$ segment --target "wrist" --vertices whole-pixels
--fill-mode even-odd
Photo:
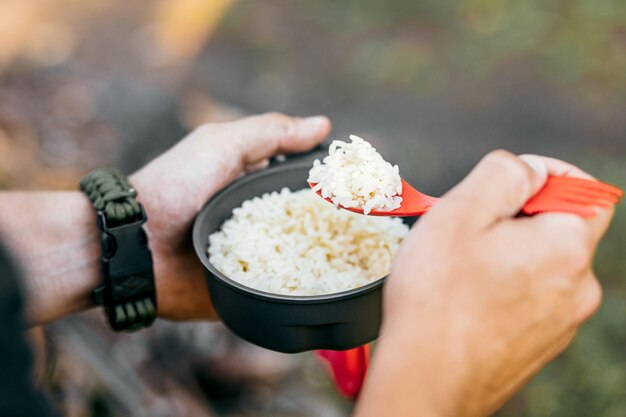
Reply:
[[[99,237],[93,216],[93,211],[87,199],[79,192],[12,192],[0,194],[0,233],[4,241],[21,265],[24,273],[23,281],[26,297],[28,323],[32,325],[41,324],[93,307],[90,292],[100,281],[98,262],[100,250]]]
[[[422,325],[414,320],[404,326],[394,320],[393,327],[384,325],[376,346],[376,350],[363,394],[357,410],[357,417],[387,415],[398,417],[410,416],[431,417],[473,417],[477,415],[471,411],[469,391],[464,388],[463,370],[456,366],[457,361],[442,348],[443,341],[438,340],[436,335],[429,335],[418,330]]]
[[[218,318],[211,302],[208,289],[202,268],[194,253],[182,253],[178,255],[160,255],[155,248],[154,252],[154,263],[155,281],[159,303],[158,316],[169,320],[214,320]]]
[[[181,182],[166,186],[162,184],[169,179],[159,175],[151,163],[128,178],[138,192],[138,199],[144,206],[148,219],[145,227],[153,257],[155,282],[158,300],[158,317],[174,320],[217,319],[217,315],[213,309],[202,267],[191,246],[190,231],[193,220],[206,199],[198,192],[203,184],[192,187]],[[199,175],[198,179],[207,178]]]

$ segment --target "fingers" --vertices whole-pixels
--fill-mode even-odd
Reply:
[[[573,241],[580,242],[592,257],[598,244],[608,229],[614,213],[614,207],[607,208],[596,208],[596,213],[595,217],[585,218],[573,214],[565,213],[547,213],[539,214],[527,219],[523,219],[525,223],[532,226],[535,235],[540,240],[542,239],[551,243],[556,246]]]
[[[555,158],[548,157],[530,154],[519,155],[520,159],[529,160],[533,160],[544,165],[547,170],[548,175],[553,176],[566,176],[590,179],[594,179],[594,177],[577,167],[573,165]]]
[[[443,200],[450,210],[464,214],[465,221],[480,227],[488,226],[503,218],[509,218],[517,215],[524,203],[542,187],[547,177],[547,169],[535,158],[526,158],[527,162],[506,151],[499,150],[492,152],[485,156],[466,178],[446,195]]]
[[[524,154],[517,157],[523,161],[533,169],[535,170],[541,180],[540,183],[543,184],[549,175],[548,171],[548,167],[545,161],[540,157],[536,155]]]
[[[265,158],[261,160],[256,162],[250,163],[245,166],[245,169],[246,173],[252,173],[267,168],[269,165],[269,158]]]
[[[556,358],[559,355],[571,344],[575,337],[578,329],[575,328],[568,331],[563,335],[553,344],[549,348],[544,354],[541,360],[544,365]]]
[[[589,218],[583,218],[569,214],[555,213],[547,213],[535,216],[533,222],[551,229],[554,235],[563,237],[568,236],[575,237],[570,235],[573,228],[578,229],[577,237],[582,238],[587,240],[590,250],[593,251],[601,238],[606,233],[614,213],[614,206],[601,208],[595,207],[596,215]],[[566,162],[553,158],[535,155],[521,155],[520,158],[525,159],[533,159],[544,165],[549,176],[565,176],[589,179],[595,179],[594,177],[577,167]],[[586,228],[576,227],[580,225],[586,225]]]
[[[524,157],[533,157],[544,163],[548,171],[548,175],[553,176],[567,176],[588,179],[595,179],[594,177],[577,167],[566,162],[553,158],[534,155],[524,155]],[[596,208],[596,215],[583,221],[589,225],[591,243],[594,247],[606,232],[614,214],[614,205],[607,208]]]
[[[582,288],[580,296],[580,300],[578,304],[578,308],[574,316],[575,323],[579,325],[591,318],[599,308],[602,300],[602,289],[600,283],[591,272],[581,284]]]
[[[590,179],[594,178],[575,166],[557,159],[535,155],[523,155],[517,157],[508,152],[500,150],[489,153],[461,183],[448,193],[440,204],[447,207],[466,223],[472,224],[476,227],[486,227],[502,219],[515,217],[526,201],[541,189],[548,176],[569,176]],[[585,219],[570,214],[556,213],[548,213],[535,216],[531,221],[539,226],[551,230],[551,235],[565,240],[567,236],[573,239],[585,239],[592,254],[597,244],[607,230],[614,213],[614,207],[603,208],[597,207],[595,216]],[[539,232],[537,236],[545,236]]]
[[[311,149],[320,143],[330,133],[331,125],[329,119],[323,116],[317,116],[305,118],[293,117],[278,113],[270,113],[262,115],[249,117],[231,124],[235,130],[237,147],[240,158],[246,165],[251,164],[280,153],[304,152]]]

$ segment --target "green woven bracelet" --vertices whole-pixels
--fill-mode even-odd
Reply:
[[[101,238],[102,251],[101,260],[101,269],[103,277],[103,284],[93,290],[92,295],[95,304],[104,306],[105,312],[111,327],[117,331],[132,331],[149,326],[156,319],[157,307],[152,258],[143,224],[148,220],[143,207],[136,199],[137,193],[128,180],[118,169],[98,169],[83,178],[80,183],[80,189],[88,196],[97,212],[97,224],[102,233]]]

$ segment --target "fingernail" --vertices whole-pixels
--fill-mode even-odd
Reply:
[[[258,171],[267,168],[269,165],[269,160],[270,159],[266,158],[264,159],[248,165],[245,167],[246,172],[250,173]]]
[[[304,119],[303,118],[303,123],[308,127],[306,128],[315,129],[319,129],[323,126],[324,126],[328,123],[328,119],[324,116],[311,116],[313,117],[308,117]]]
[[[532,168],[536,173],[543,177],[547,176],[548,171],[546,166],[537,156],[525,154],[526,155],[520,155],[519,158]]]

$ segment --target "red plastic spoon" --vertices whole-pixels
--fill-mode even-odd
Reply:
[[[528,215],[544,212],[566,212],[576,214],[585,217],[592,217],[595,212],[591,207],[595,206],[606,207],[618,203],[624,194],[622,190],[612,185],[598,181],[573,177],[563,177],[549,176],[544,187],[523,206],[521,212]],[[373,210],[368,214],[375,216],[393,216],[402,217],[419,216],[426,212],[440,199],[423,194],[402,179],[402,200],[400,208],[390,211],[383,211]],[[353,212],[363,214],[363,210],[359,208],[352,208],[340,207]],[[310,187],[314,187],[317,183],[309,183]],[[332,202],[331,198],[325,198],[326,201]],[[316,193],[321,196],[321,190]]]

